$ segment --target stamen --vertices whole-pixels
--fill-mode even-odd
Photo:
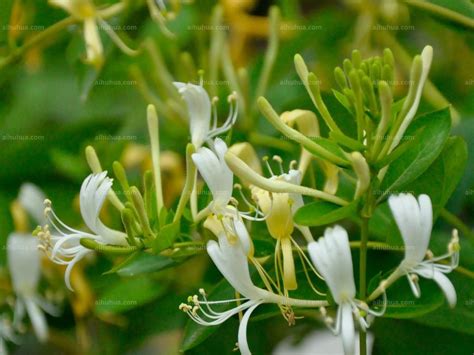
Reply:
[[[266,166],[267,169],[272,177],[276,175],[274,174],[268,161],[269,159],[269,157],[268,156],[264,156],[262,159],[262,160]]]
[[[280,174],[283,175],[284,173],[283,165],[283,161],[281,157],[277,155],[274,155],[272,159],[277,162],[280,170]]]
[[[217,116],[217,106],[216,106],[219,99],[218,97],[213,97],[212,102],[212,129],[210,130],[216,130],[217,126],[218,117]]]
[[[290,160],[289,166],[289,170],[296,170],[297,164],[298,164],[296,160],[292,160],[291,162]]]

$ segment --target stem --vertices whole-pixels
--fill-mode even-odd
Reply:
[[[369,233],[368,227],[369,223],[369,218],[365,216],[362,217],[361,233],[360,256],[359,272],[360,278],[359,283],[360,299],[364,302],[366,299],[366,278],[367,256],[367,249]],[[360,355],[366,355],[367,351],[366,342],[366,332],[361,329],[359,333],[360,347]]]
[[[474,232],[459,218],[458,217],[447,210],[443,208],[440,212],[440,215],[446,222],[450,224],[456,228],[463,234],[470,239],[471,242],[474,242]]]
[[[457,12],[451,10],[426,1],[416,0],[404,0],[405,3],[414,7],[416,7],[443,17],[447,19],[458,23],[471,29],[474,29],[474,20]]]

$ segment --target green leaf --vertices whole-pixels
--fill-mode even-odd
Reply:
[[[376,320],[371,328],[375,338],[377,350],[372,353],[377,354],[398,354],[409,355],[432,354],[442,354],[459,355],[472,353],[472,336],[444,329],[424,326],[417,322],[398,319],[381,318]],[[434,311],[432,314],[438,313]]]
[[[160,255],[154,255],[148,254],[144,252],[138,252],[133,254],[121,263],[115,266],[110,270],[105,273],[106,274],[116,273],[121,276],[126,277],[130,277],[142,274],[160,271],[169,267],[176,265],[176,261],[170,258]]]
[[[390,164],[383,180],[380,186],[380,191],[381,199],[390,193],[402,191],[406,185],[417,178],[428,168],[441,152],[450,132],[451,122],[449,107],[441,110],[426,114],[415,120],[408,128],[402,140],[414,140],[416,143],[400,157]]]
[[[167,290],[164,284],[148,277],[139,277],[135,278],[125,279],[107,289],[97,300],[95,306],[95,312],[100,314],[107,313],[121,313],[140,306],[147,303],[160,296]]]
[[[163,250],[171,247],[178,236],[180,232],[180,225],[179,220],[175,222],[167,225],[160,229],[156,238],[153,242],[152,248],[154,253],[158,253]]]
[[[355,215],[357,211],[358,201],[355,201],[346,206],[341,207],[341,206],[324,201],[319,201],[311,203],[305,205],[298,210],[295,215],[295,223],[306,226],[321,226],[333,223],[348,217]]]
[[[434,281],[430,280],[426,280],[420,277],[419,282],[421,293],[420,298],[416,298],[413,294],[409,285],[405,277],[400,277],[387,291],[387,307],[383,317],[388,318],[406,319],[418,317],[433,311],[441,306],[445,302],[443,293]],[[373,290],[380,284],[381,276],[377,275],[369,282],[369,290]],[[382,305],[382,296],[374,302],[379,310]]]
[[[450,137],[447,142],[440,155],[428,169],[417,179],[408,185],[408,190],[417,195],[424,193],[430,196],[433,204],[434,216],[438,215],[439,211],[443,208],[454,191],[459,182],[462,177],[466,167],[467,157],[467,147],[465,141],[459,137]]]

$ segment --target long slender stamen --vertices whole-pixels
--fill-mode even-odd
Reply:
[[[238,114],[238,109],[237,98],[235,93],[234,93],[228,97],[228,101],[230,105],[230,111],[228,117],[224,123],[221,127],[217,128],[213,126],[213,128],[208,134],[207,140],[215,137],[226,132],[231,129],[237,118]]]
[[[268,171],[272,177],[275,176],[275,175],[268,161],[269,159],[269,157],[268,156],[264,156],[262,159],[262,160],[266,167]]]
[[[212,128],[211,130],[213,131],[217,129],[217,123],[218,119],[217,114],[217,108],[216,106],[219,99],[217,98],[219,97],[214,97],[212,100]]]
[[[278,165],[280,170],[280,174],[283,175],[284,173],[283,165],[283,161],[281,157],[277,155],[274,155],[272,158],[273,160],[277,162]]]

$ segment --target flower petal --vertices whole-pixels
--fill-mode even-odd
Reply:
[[[18,199],[22,207],[34,218],[35,222],[41,225],[45,224],[44,207],[44,201],[46,197],[43,192],[35,185],[31,183],[25,183],[21,185],[19,192]]]
[[[355,350],[355,331],[352,313],[352,306],[348,303],[344,303],[338,307],[342,307],[341,328],[341,334],[344,350],[344,355],[349,355],[354,354]]]
[[[45,316],[43,312],[35,302],[27,296],[24,300],[26,306],[27,312],[31,322],[36,335],[39,341],[44,342],[48,339],[48,327]]]
[[[338,226],[325,229],[324,237],[319,238],[318,242],[312,242],[308,244],[308,249],[311,259],[318,270],[322,275],[328,285],[335,300],[339,304],[344,300],[354,298],[356,293],[353,271],[352,260],[348,236],[344,228]]]
[[[85,179],[81,187],[80,194],[80,208],[83,219],[88,228],[101,237],[102,241],[108,244],[124,246],[128,244],[126,240],[126,235],[123,233],[109,228],[102,223],[99,217],[101,210],[108,193],[112,186],[112,180],[107,177],[107,170],[98,174],[91,174]]]
[[[224,142],[219,139],[215,139],[215,146],[217,154],[205,147],[199,148],[197,153],[192,154],[192,158],[200,173],[211,191],[213,197],[214,203],[222,208],[226,206],[231,198],[233,186],[233,175],[231,171],[228,167],[224,159],[224,155],[227,150]]]
[[[401,194],[397,195],[391,195],[388,200],[389,205],[405,244],[405,257],[403,262],[408,269],[421,262],[425,256],[429,241],[431,232],[432,217],[431,202],[427,195],[420,195],[420,205],[412,194]]]
[[[420,267],[415,270],[421,276],[425,278],[432,279],[436,282],[443,292],[445,296],[450,307],[454,308],[457,302],[457,297],[455,289],[452,283],[447,276],[443,273],[435,269],[426,266],[424,267]]]
[[[175,82],[174,84],[177,88],[182,97],[186,103],[188,109],[190,122],[190,129],[192,141],[196,148],[200,148],[206,139],[210,129],[211,111],[211,102],[208,94],[202,86],[198,85]]]
[[[25,297],[30,296],[36,293],[40,277],[40,255],[38,249],[38,240],[30,234],[13,233],[9,235],[7,243],[7,256],[9,269],[15,293],[16,293]]]
[[[256,304],[250,307],[245,313],[240,323],[238,333],[238,341],[239,349],[242,355],[249,355],[252,353],[251,352],[248,345],[247,338],[247,328],[248,322],[252,313],[261,303],[256,303]]]

